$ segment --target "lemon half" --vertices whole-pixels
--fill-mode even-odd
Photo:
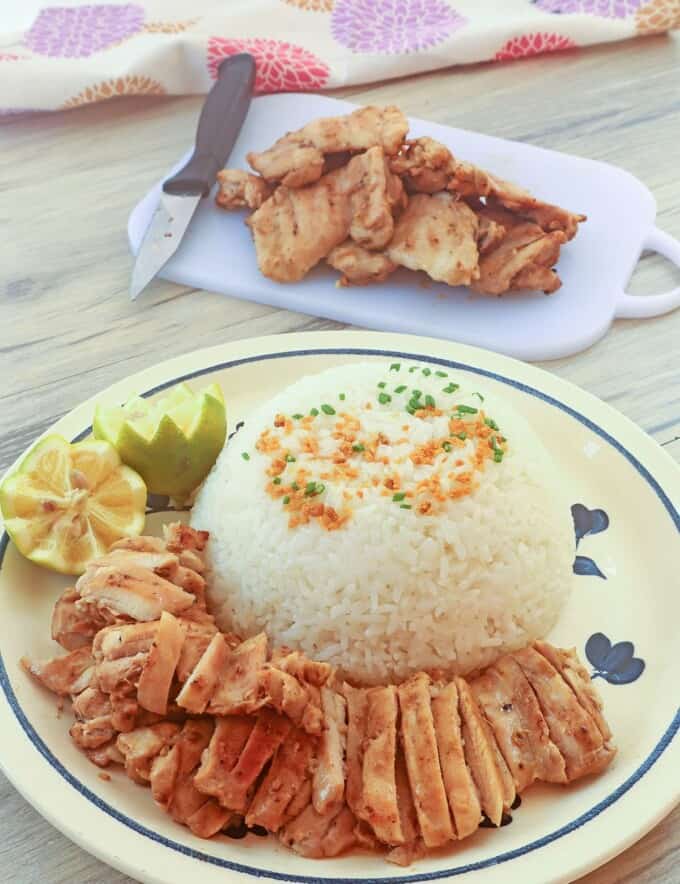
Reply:
[[[0,486],[0,506],[7,531],[21,553],[36,564],[67,574],[81,574],[91,560],[104,554],[113,542],[123,537],[140,535],[144,528],[147,492],[145,484],[138,474],[123,464],[115,448],[105,441],[88,440],[72,444],[59,435],[50,435],[38,443]]]
[[[213,384],[195,394],[184,382],[173,388],[166,396],[154,401],[135,397],[123,406],[113,407],[100,405],[96,408],[93,429],[96,438],[106,440],[115,446],[123,461],[137,471],[144,479],[150,492],[183,501],[203,480],[213,465],[225,442],[227,425],[225,404],[220,386]]]

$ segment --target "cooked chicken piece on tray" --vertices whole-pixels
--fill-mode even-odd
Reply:
[[[384,281],[398,266],[383,253],[378,251],[369,251],[349,239],[330,251],[326,258],[328,264],[342,274],[339,282],[339,286],[362,285]]]
[[[225,209],[240,208],[258,209],[271,194],[273,189],[266,180],[257,175],[236,169],[225,169],[217,173],[219,187],[216,199],[216,204]]]
[[[433,279],[452,285],[469,285],[479,277],[477,239],[478,223],[477,216],[464,202],[456,200],[453,195],[446,193],[431,195],[420,193],[412,196],[407,207],[397,221],[392,239],[385,249],[386,256],[395,263],[413,270],[424,270]]]
[[[453,173],[455,162],[453,155],[447,147],[431,137],[425,136],[406,141],[397,155],[390,160],[391,170],[403,179],[408,191],[432,194],[446,189]]]
[[[388,156],[397,152],[408,130],[408,122],[400,110],[392,106],[382,108],[367,106],[345,116],[317,119],[295,132],[288,133],[277,141],[270,149],[260,153],[252,152],[247,155],[248,163],[267,181],[280,183],[288,187],[297,188],[318,180],[324,171],[324,159],[326,155],[345,151],[358,152],[377,146],[381,147]]]

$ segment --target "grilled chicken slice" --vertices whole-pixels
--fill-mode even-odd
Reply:
[[[394,263],[416,271],[423,270],[433,279],[453,286],[470,284],[479,277],[477,240],[478,220],[474,212],[463,201],[457,201],[453,195],[444,192],[433,195],[417,194],[410,198],[408,206],[398,219],[391,242],[385,249],[386,256]]]
[[[92,763],[101,768],[105,768],[112,764],[121,765],[124,763],[124,758],[117,748],[115,739],[94,749],[85,750],[85,754]]]
[[[369,690],[366,699],[366,726],[363,752],[361,818],[368,822],[379,840],[390,845],[402,844],[405,839],[402,829],[398,805],[395,768],[396,761],[398,705],[396,687],[388,686]]]
[[[161,615],[157,631],[140,676],[137,692],[137,699],[140,705],[150,711],[160,715],[166,715],[171,685],[180,655],[185,635],[177,619],[165,611]]]
[[[498,826],[501,822],[504,806],[504,792],[503,783],[497,764],[496,755],[481,712],[467,683],[462,678],[455,678],[454,682],[458,692],[459,710],[461,718],[465,757],[480,796],[482,809],[491,822]]]
[[[220,787],[219,801],[223,806],[240,813],[244,813],[247,807],[247,799],[248,795],[265,766],[270,760],[291,729],[291,724],[289,720],[268,709],[263,709],[258,715],[254,726],[236,763],[224,777]]]
[[[172,745],[167,754],[157,756],[151,766],[150,780],[153,799],[180,822],[184,822],[186,818],[203,804],[206,796],[199,796],[193,784],[193,773],[199,764],[203,752],[209,745],[214,728],[213,721],[205,719],[188,720],[174,739]]]
[[[348,806],[359,819],[363,812],[363,762],[364,742],[366,734],[367,690],[357,688],[345,683],[342,689],[347,705],[346,769],[346,790],[345,795]]]
[[[315,741],[302,730],[297,728],[291,730],[277,750],[267,774],[258,787],[246,815],[246,824],[250,826],[259,825],[271,832],[277,832],[284,821],[289,804],[298,793],[308,777],[315,755]]]
[[[311,806],[312,796],[312,781],[311,777],[303,781],[299,790],[291,800],[285,811],[284,824],[286,824],[297,818],[308,805]]]
[[[309,718],[306,713],[312,700],[309,691],[294,676],[266,663],[261,670],[259,676],[260,689],[263,693],[262,702],[291,719],[296,725],[304,725]],[[320,726],[313,732],[320,733]],[[316,723],[321,724],[321,715]]]
[[[557,747],[550,738],[549,730],[535,695],[521,668],[509,654],[497,661],[492,668],[504,684],[509,701],[519,717],[521,730],[527,734],[535,760],[537,780],[553,783],[565,783],[567,780],[564,760]]]
[[[235,647],[228,656],[216,690],[208,706],[208,713],[216,715],[233,715],[253,712],[260,708],[264,702],[260,688],[259,674],[267,659],[267,637],[265,633],[260,633]]]
[[[610,763],[616,750],[606,745],[593,719],[579,703],[574,693],[558,672],[545,657],[531,646],[512,655],[522,669],[535,693],[549,729],[551,738],[564,757],[568,781],[602,770]]]
[[[357,821],[350,809],[345,805],[333,820],[321,840],[322,856],[327,857],[334,857],[346,851],[357,843],[357,838],[355,832]]]
[[[394,213],[405,207],[406,201],[400,179],[391,173],[382,148],[373,147],[349,163],[345,171],[338,173],[345,182],[343,187],[352,193],[351,206],[351,219],[349,233],[351,239],[366,249],[377,250],[384,248],[389,242],[394,231]]]
[[[164,549],[160,551],[150,550],[133,550],[119,547],[112,549],[105,555],[97,559],[95,563],[97,567],[115,567],[124,570],[130,566],[136,566],[144,568],[169,581],[174,583],[174,578],[179,567],[179,561],[176,555]]]
[[[400,822],[404,843],[392,848],[387,856],[388,861],[403,866],[410,865],[413,861],[424,853],[425,846],[420,835],[417,813],[411,792],[403,750],[398,744],[395,765],[395,777],[398,807]]]
[[[321,704],[324,718],[316,766],[313,778],[313,795],[312,799],[314,807],[320,814],[325,814],[340,807],[343,800],[345,783],[344,764],[347,731],[346,720],[346,702],[343,696],[330,688],[324,686],[320,688],[321,696]]]
[[[321,815],[310,802],[296,818],[287,823],[278,833],[280,841],[300,855],[310,858],[320,858],[324,856],[324,840],[334,820],[346,807],[336,808]]]
[[[431,194],[445,190],[449,182],[455,165],[455,161],[449,149],[434,139],[427,136],[406,141],[399,152],[391,161],[391,169],[404,180],[408,192],[417,192]]]
[[[187,681],[203,656],[213,638],[218,631],[214,623],[197,622],[181,618],[180,624],[185,633],[185,637],[176,671],[176,678],[182,685]],[[232,649],[241,641],[231,643],[230,637],[223,634],[224,639]]]
[[[110,742],[117,735],[117,730],[112,720],[112,704],[109,696],[94,687],[88,687],[73,700],[73,712],[76,720],[69,732],[75,743],[84,750],[94,750]]]
[[[188,550],[199,554],[204,552],[209,539],[209,532],[195,529],[190,526],[180,522],[174,522],[164,526],[164,531],[165,545],[168,550],[181,556],[183,552]]]
[[[271,665],[303,682],[319,687],[327,682],[332,673],[332,668],[330,664],[311,660],[300,651],[292,651],[288,648],[277,648],[272,652]]]
[[[245,208],[256,209],[271,195],[272,186],[260,176],[237,169],[224,169],[217,173],[217,179],[219,187],[215,201],[218,206],[225,209]]]
[[[186,818],[185,823],[195,836],[206,839],[211,838],[230,824],[237,817],[232,812],[222,807],[215,800],[203,798],[204,803]]]
[[[458,690],[454,681],[439,690],[432,700],[432,710],[442,775],[458,839],[463,839],[476,831],[482,819],[482,812],[478,792],[465,757],[461,720],[458,708]]]
[[[67,650],[73,650],[91,645],[93,639],[99,629],[106,625],[106,621],[96,615],[96,611],[81,611],[76,604],[80,597],[80,593],[73,587],[66,589],[55,604],[51,624],[51,634],[53,639]]]
[[[142,785],[147,785],[151,777],[151,767],[156,757],[160,755],[166,747],[170,746],[173,740],[180,732],[182,726],[169,722],[161,722],[150,726],[138,728],[128,733],[119,735],[116,742],[117,748],[123,757],[127,775],[134,781]]]
[[[494,735],[496,742],[513,777],[517,791],[521,792],[538,778],[538,769],[528,731],[524,727],[518,710],[514,707],[505,682],[492,667],[473,681],[470,686],[479,705]]]
[[[594,688],[589,674],[578,658],[575,649],[561,649],[542,641],[535,641],[534,648],[546,658],[561,675],[574,692],[580,704],[593,719],[605,742],[612,740],[612,733],[603,715],[603,702]]]
[[[79,579],[76,585],[81,597],[77,604],[78,609],[86,611],[92,608],[115,615],[122,615],[130,619],[140,621],[149,621],[158,620],[163,611],[174,614],[179,614],[194,605],[194,597],[148,569],[133,564],[122,568],[115,566],[98,567],[94,562]]]
[[[143,669],[148,659],[148,652],[140,652],[131,656],[112,660],[103,659],[95,664],[94,671],[94,679],[99,689],[109,694],[114,693],[128,695],[135,692]]]
[[[200,714],[204,712],[213,694],[224,669],[230,649],[221,633],[216,633],[189,677],[185,682],[176,700],[179,706],[194,714]]]
[[[392,106],[382,108],[367,106],[345,116],[317,119],[295,132],[288,133],[277,141],[270,149],[261,153],[252,152],[247,155],[248,163],[268,181],[281,183],[290,188],[298,188],[320,179],[324,169],[324,159],[326,154],[335,154],[346,151],[357,152],[380,146],[388,156],[396,153],[408,130],[408,122],[399,109]]]
[[[398,687],[399,704],[401,715],[401,736],[411,790],[423,839],[427,847],[440,846],[455,837],[449,813],[446,793],[440,769],[434,724],[430,701],[430,678],[424,673],[418,673]]]
[[[94,661],[89,647],[80,647],[63,656],[44,661],[31,661],[27,658],[22,658],[21,664],[25,671],[32,676],[51,692],[64,696],[79,694],[88,687],[93,673]]]
[[[151,648],[158,631],[160,621],[119,624],[106,627],[100,630],[93,641],[92,654],[97,663],[107,660],[116,660],[142,653],[148,653]]]
[[[221,805],[226,806],[226,793],[229,783],[229,776],[238,761],[255,725],[255,719],[243,716],[229,716],[216,719],[215,729],[207,750],[201,761],[201,765],[194,779],[194,786],[204,793],[215,797]]]
[[[327,263],[332,267],[342,273],[339,282],[339,286],[362,285],[384,281],[398,267],[385,254],[379,251],[370,251],[349,239],[329,252],[326,258]]]
[[[114,542],[110,547],[109,552],[117,550],[128,550],[145,553],[154,553],[161,554],[168,551],[164,539],[149,535],[140,535],[142,536],[126,537],[122,538]]]

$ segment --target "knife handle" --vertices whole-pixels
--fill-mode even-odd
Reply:
[[[198,195],[207,196],[215,181],[217,173],[224,165],[230,154],[248,110],[250,104],[255,74],[255,59],[246,52],[228,57],[220,66],[217,81],[208,94],[199,119],[194,152],[187,164],[176,174],[164,182],[162,191],[174,195]]]

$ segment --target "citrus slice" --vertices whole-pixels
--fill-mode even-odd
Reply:
[[[50,435],[34,446],[15,471],[6,478],[0,487],[0,505],[6,530],[21,553],[36,564],[67,574],[81,574],[91,560],[105,553],[115,540],[140,534],[144,529],[147,492],[142,477],[124,465],[114,447],[104,441],[89,440],[72,444],[59,435]]]
[[[123,406],[112,407],[100,405],[96,408],[93,427],[95,437],[110,442],[116,448],[124,462],[140,473],[151,493],[168,496],[180,501],[186,499],[201,483],[213,465],[225,442],[227,426],[225,405],[221,389],[216,383],[195,394],[186,384],[179,384],[160,400],[151,401],[136,396]]]

